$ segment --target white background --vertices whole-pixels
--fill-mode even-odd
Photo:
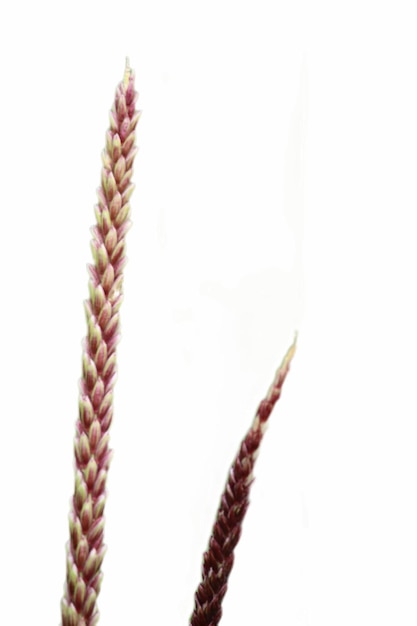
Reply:
[[[115,86],[122,79],[126,55],[135,69],[141,109],[132,214],[133,227],[129,234],[112,444],[115,454],[109,475],[104,580],[99,601],[101,624],[187,625],[200,572],[201,559],[230,462],[297,328],[298,350],[259,457],[251,502],[224,606],[222,626],[255,624],[296,626],[415,625],[417,618],[416,240],[417,176],[417,43],[414,2],[330,1],[193,1],[39,2],[4,3],[0,16],[1,326],[0,584],[1,622],[10,626],[60,623],[59,604],[63,589],[69,501],[73,486],[72,447],[85,323],[82,302],[87,295],[86,265],[102,148]]]

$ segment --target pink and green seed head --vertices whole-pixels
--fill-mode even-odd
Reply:
[[[119,311],[122,300],[123,270],[125,263],[125,237],[129,228],[130,200],[133,189],[131,180],[133,163],[137,150],[135,146],[135,130],[140,114],[136,109],[137,94],[134,88],[134,74],[127,64],[123,81],[118,85],[110,117],[110,128],[106,134],[106,147],[102,156],[103,167],[97,205],[95,209],[96,224],[92,229],[93,238],[91,244],[93,263],[89,268],[89,298],[85,304],[87,327],[87,335],[83,345],[82,376],[80,383],[79,418],[77,422],[74,449],[76,470],[74,492],[69,520],[70,538],[67,550],[67,572],[64,598],[61,604],[62,626],[93,626],[99,620],[96,602],[102,578],[101,567],[105,552],[103,541],[106,478],[111,458],[109,446],[109,430],[113,415],[113,392],[116,370],[116,348],[119,337]]]

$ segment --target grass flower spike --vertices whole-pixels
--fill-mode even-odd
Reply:
[[[103,153],[103,166],[96,210],[96,224],[92,229],[92,250],[94,262],[90,267],[89,298],[86,302],[87,334],[83,347],[82,376],[80,384],[79,418],[76,425],[75,446],[75,485],[69,520],[70,538],[67,548],[66,582],[64,596],[61,604],[62,626],[94,626],[98,620],[97,599],[102,578],[101,567],[105,550],[103,542],[106,479],[110,461],[109,432],[113,414],[113,392],[116,370],[116,347],[119,335],[119,311],[122,300],[123,270],[125,263],[125,237],[130,225],[129,216],[129,200],[133,190],[132,178],[132,166],[137,149],[135,145],[135,129],[140,115],[135,108],[137,94],[134,89],[134,74],[127,63],[124,78],[116,90],[115,99],[110,115],[110,127],[106,135],[106,147]]]
[[[227,589],[228,578],[234,564],[234,550],[240,538],[243,522],[249,503],[249,493],[253,478],[254,465],[267,424],[268,419],[276,402],[279,398],[295,349],[295,339],[276,374],[275,379],[266,397],[260,404],[252,424],[242,443],[230,470],[229,476],[221,499],[208,547],[203,557],[202,580],[195,594],[195,607],[190,620],[190,626],[216,626],[223,615],[221,605]]]

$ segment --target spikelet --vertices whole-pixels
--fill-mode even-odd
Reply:
[[[253,478],[254,465],[267,424],[268,419],[276,402],[279,398],[295,349],[295,340],[285,356],[266,397],[260,404],[252,424],[243,441],[232,465],[220,503],[207,550],[203,555],[202,580],[196,591],[194,611],[190,619],[190,626],[217,626],[222,616],[222,602],[227,590],[228,579],[234,563],[234,550],[240,538],[243,522],[249,503],[249,493]]]
[[[74,447],[75,455],[75,485],[69,518],[70,538],[67,548],[67,570],[64,596],[61,604],[62,626],[94,626],[98,620],[97,599],[102,579],[101,566],[105,551],[103,540],[106,478],[111,457],[109,446],[109,433],[113,412],[112,404],[116,369],[116,348],[119,332],[119,311],[122,300],[123,270],[125,263],[125,237],[130,225],[129,216],[130,211],[129,200],[133,190],[132,167],[137,150],[135,146],[135,130],[140,114],[135,108],[137,94],[134,89],[134,74],[127,61],[123,80],[116,89],[115,99],[110,115],[110,127],[106,135],[106,147],[102,155],[103,165],[97,205],[95,210],[97,223],[92,229],[93,238],[91,244],[94,262],[89,268],[89,298],[86,302],[87,335],[83,345],[82,374],[80,385],[79,416],[77,423]]]

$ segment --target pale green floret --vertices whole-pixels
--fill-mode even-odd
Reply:
[[[112,166],[112,160],[108,152],[106,150],[102,152],[102,160],[103,166],[106,170],[110,170]]]
[[[77,582],[75,589],[74,596],[74,600],[77,606],[81,606],[84,604],[86,596],[86,586],[82,578],[80,578]]]
[[[98,447],[97,445],[96,456],[99,460],[103,454],[108,447],[109,441],[109,433],[105,433],[100,441]]]
[[[87,579],[90,579],[97,571],[101,563],[98,563],[97,552],[94,547],[90,552],[84,567],[84,574]]]
[[[101,437],[101,425],[98,419],[97,419],[95,420],[94,420],[90,427],[89,432],[89,438],[91,449],[94,450],[96,449]],[[91,458],[90,462],[94,461],[94,458]]]
[[[79,541],[76,551],[76,562],[79,570],[82,570],[88,557],[89,551],[89,545],[86,537],[82,535]]]
[[[87,614],[91,612],[97,600],[97,595],[94,589],[90,588],[88,591],[87,596],[84,607],[85,611]]]
[[[82,536],[82,531],[80,522],[78,518],[73,519],[72,514],[71,514],[69,518],[70,534],[72,541],[74,545],[78,545],[81,540]]]
[[[92,457],[89,461],[86,467],[83,471],[85,480],[86,483],[89,488],[92,488],[96,479],[98,471],[98,466],[96,461],[94,457]]]
[[[130,169],[129,172],[128,170],[120,181],[119,184],[122,189],[128,186],[129,181],[132,173]]]
[[[102,273],[108,265],[109,263],[109,259],[108,254],[106,248],[104,244],[101,244],[96,250],[96,257],[95,261],[99,272]]]
[[[129,214],[130,210],[130,206],[128,202],[124,203],[117,214],[114,219],[114,223],[117,228],[120,227],[127,218]]]
[[[87,488],[82,478],[81,472],[77,471],[76,477],[75,492],[74,496],[77,509],[81,510],[83,506],[87,499]]]
[[[106,190],[108,195],[111,197],[113,197],[117,191],[117,184],[114,175],[112,171],[109,171],[107,175],[106,180],[107,186]]]
[[[135,184],[131,183],[130,184],[123,193],[122,198],[123,196],[123,202],[126,202],[131,199],[130,198],[135,188]]]
[[[113,134],[109,131],[111,130],[107,130],[106,133],[105,140],[106,144],[106,148],[105,148],[108,153],[111,153],[112,149]]]
[[[91,395],[92,402],[94,407],[98,409],[103,399],[104,395],[104,384],[101,378],[98,378],[93,388]]]
[[[76,444],[78,448],[79,456],[83,463],[87,463],[91,455],[90,443],[86,433],[82,432],[80,436],[78,441]]]
[[[103,493],[97,500],[97,502],[95,503],[93,511],[95,519],[99,519],[103,514],[105,506],[106,501],[106,497]],[[104,528],[104,518],[103,518],[99,520],[97,527],[98,528]]]
[[[90,343],[98,347],[98,346],[102,340],[102,332],[100,327],[97,323],[95,317],[90,316],[88,320],[88,336]]]
[[[110,125],[110,129],[115,132],[118,130],[118,119],[116,114],[115,111],[112,110],[110,113],[109,117]]]
[[[102,213],[102,220],[103,230],[106,234],[109,231],[112,225],[112,220],[111,222],[110,214],[107,208],[103,208]]]
[[[101,469],[98,474],[93,490],[93,494],[95,497],[102,493],[104,491],[106,480],[107,475],[107,471],[105,469]]]
[[[63,601],[62,604],[62,612],[66,619],[66,626],[80,626],[79,618],[78,613],[73,605],[69,605]]]
[[[77,567],[75,563],[71,563],[71,565],[69,568],[68,575],[68,579],[70,587],[75,587],[76,583],[78,579],[78,571]]]
[[[96,220],[99,227],[102,228],[102,224],[101,213],[100,207],[96,205],[94,209],[95,213]]]
[[[106,298],[103,289],[101,285],[94,286],[90,280],[88,285],[89,289],[90,299],[94,307],[100,310],[102,309],[106,301]],[[88,301],[85,305],[87,320],[88,320],[92,313],[89,307]]]
[[[127,116],[127,111],[126,100],[124,94],[120,94],[120,95],[117,102],[117,112],[119,117],[123,119]]]
[[[83,356],[83,364],[82,362],[83,370],[83,374],[86,381],[91,381],[93,382],[97,380],[98,375],[96,366],[94,362],[88,355],[84,353]]]
[[[112,199],[109,206],[111,218],[114,219],[116,215],[119,211],[122,205],[122,198],[121,193],[117,192]]]
[[[120,156],[118,159],[114,168],[114,174],[116,181],[120,182],[123,178],[125,176],[126,170],[126,162],[124,157]]]
[[[118,133],[115,133],[113,137],[112,145],[110,147],[108,151],[112,155],[113,159],[117,159],[120,154],[121,154],[122,146],[120,137]]]
[[[81,525],[84,531],[87,531],[90,527],[93,521],[93,507],[92,502],[91,495],[87,495],[87,501],[83,505],[80,514]]]
[[[107,250],[111,255],[117,243],[117,232],[116,227],[112,226],[109,231],[105,238],[105,246]]]
[[[91,544],[95,543],[96,540],[103,534],[105,522],[104,521],[104,517],[101,517],[103,518],[97,520],[97,522],[93,525],[88,534],[88,539],[90,543]],[[103,495],[103,498],[105,501],[104,497]],[[103,507],[104,509],[104,504]]]
[[[80,418],[82,423],[85,428],[89,428],[94,418],[94,411],[89,398],[88,397],[80,398],[79,404]]]
[[[104,397],[99,409],[101,414],[102,414],[106,413],[113,403],[113,394],[112,392],[108,392]],[[103,371],[103,376],[104,374],[104,369]]]
[[[115,276],[114,275],[114,269],[112,265],[108,264],[102,276],[101,280],[104,291],[108,293],[113,285]]]

